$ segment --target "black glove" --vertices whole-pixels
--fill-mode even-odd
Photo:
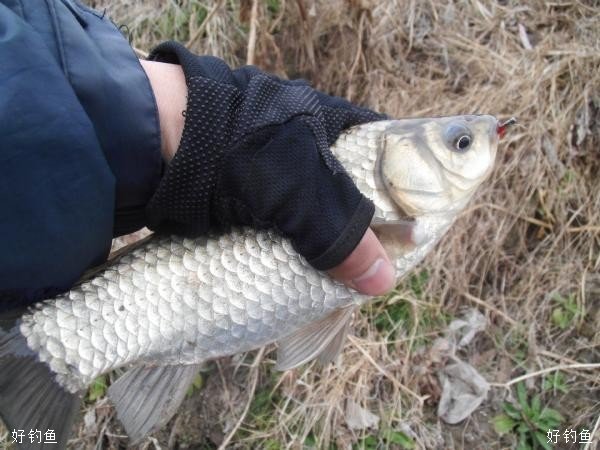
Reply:
[[[340,98],[328,96],[313,89],[304,80],[288,81],[266,74],[251,66],[232,71],[222,60],[209,56],[196,56],[176,42],[166,42],[156,47],[149,56],[150,60],[180,64],[185,74],[188,95],[184,129],[179,147],[147,208],[149,227],[158,231],[194,235],[206,233],[210,228],[225,229],[233,224],[276,229],[291,239],[295,249],[317,269],[327,270],[341,263],[354,249],[368,227],[374,211],[374,205],[361,194],[329,149],[344,129],[365,122],[385,119],[382,115],[355,106]]]

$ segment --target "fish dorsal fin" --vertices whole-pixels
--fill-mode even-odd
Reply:
[[[149,367],[145,366],[131,369],[118,379],[108,390],[108,395],[116,409],[118,418],[124,427],[133,446],[141,440],[167,423],[175,413],[183,400],[188,389],[199,370],[200,365],[171,365],[167,366]]]
[[[307,325],[279,341],[278,348],[276,369],[281,371],[291,369],[310,361],[318,356],[321,362],[327,362],[335,358],[341,350],[349,323],[356,306],[352,304],[335,310],[324,318]]]

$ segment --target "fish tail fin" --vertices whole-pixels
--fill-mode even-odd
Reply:
[[[27,310],[26,308],[16,308],[14,309],[4,310],[0,310],[0,338],[7,334],[17,323],[21,317]]]
[[[53,373],[45,363],[39,361],[36,354],[30,350],[18,327],[15,327],[8,332],[0,335],[0,417],[10,432],[22,433],[16,440],[18,449],[33,449],[52,448],[56,450],[65,448],[70,433],[74,415],[78,409],[81,395],[70,393],[58,384]],[[30,430],[37,434],[30,435]],[[49,444],[54,439],[55,443]]]

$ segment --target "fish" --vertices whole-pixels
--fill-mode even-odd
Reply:
[[[52,448],[64,448],[84,391],[98,377],[119,367],[128,369],[107,391],[132,444],[160,428],[173,416],[203,362],[277,343],[277,370],[290,370],[317,358],[323,365],[340,355],[354,312],[371,299],[310,266],[285,237],[272,230],[258,230],[236,226],[226,233],[211,233],[194,239],[180,236],[152,236],[64,294],[31,306],[11,327],[0,333],[0,416],[9,429],[53,430],[56,441]],[[330,149],[361,192],[375,204],[372,226],[395,266],[397,280],[416,266],[443,236],[493,169],[498,142],[504,126],[492,115],[465,115],[446,117],[385,120],[358,125],[344,132]],[[27,443],[25,448],[42,448],[43,444]]]

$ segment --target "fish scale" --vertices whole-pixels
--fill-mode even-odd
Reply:
[[[166,412],[147,421],[134,419],[139,413],[128,410],[131,401],[144,402],[145,390],[131,392],[128,388],[170,376],[190,384],[196,365],[210,359],[251,350],[272,342],[279,342],[278,367],[290,368],[319,356],[325,362],[339,353],[353,309],[370,299],[310,266],[293,248],[291,242],[274,231],[235,227],[228,232],[190,239],[178,236],[156,236],[107,265],[104,270],[60,296],[38,304],[20,318],[17,329],[6,338],[0,334],[0,363],[16,374],[20,363],[12,355],[34,355],[31,359],[37,377],[49,375],[60,388],[48,387],[57,399],[64,399],[61,407],[73,411],[77,394],[101,374],[122,366],[139,367],[122,376],[127,381],[112,387],[118,413],[128,430],[140,437],[154,426],[171,417],[174,411],[169,395],[151,400]],[[398,278],[414,267],[435,245],[491,170],[497,142],[497,120],[490,116],[457,116],[444,118],[373,122],[355,127],[342,134],[331,149],[360,191],[374,202],[375,212],[372,224],[393,263]],[[21,415],[8,389],[11,375],[0,375],[0,407],[18,420]],[[472,152],[455,152],[451,139],[457,128],[472,138]],[[172,372],[157,372],[150,368],[173,366]],[[171,393],[180,402],[185,390]],[[425,191],[415,186],[428,186]]]
[[[82,389],[110,367],[130,364],[193,363],[255,348],[280,338],[281,326],[290,332],[340,306],[353,302],[360,303],[366,298],[313,268],[293,248],[290,242],[273,231],[256,231],[249,228],[235,228],[228,234],[191,239],[174,236],[155,238],[145,245],[122,257],[98,277],[61,296],[53,303],[47,303],[22,319],[21,332],[27,339],[28,344],[53,371],[62,375],[59,382],[73,392]],[[377,155],[377,139],[388,123],[384,121],[356,128],[353,132],[343,134],[331,149],[363,194],[376,201],[375,217],[387,220],[398,217],[394,206],[382,192],[376,197],[372,174]],[[90,327],[92,336],[62,332],[62,323],[77,321]],[[187,324],[182,331],[173,320]],[[47,345],[39,338],[42,334],[46,336]],[[38,325],[45,324],[43,332]],[[184,343],[194,342],[193,347]]]

